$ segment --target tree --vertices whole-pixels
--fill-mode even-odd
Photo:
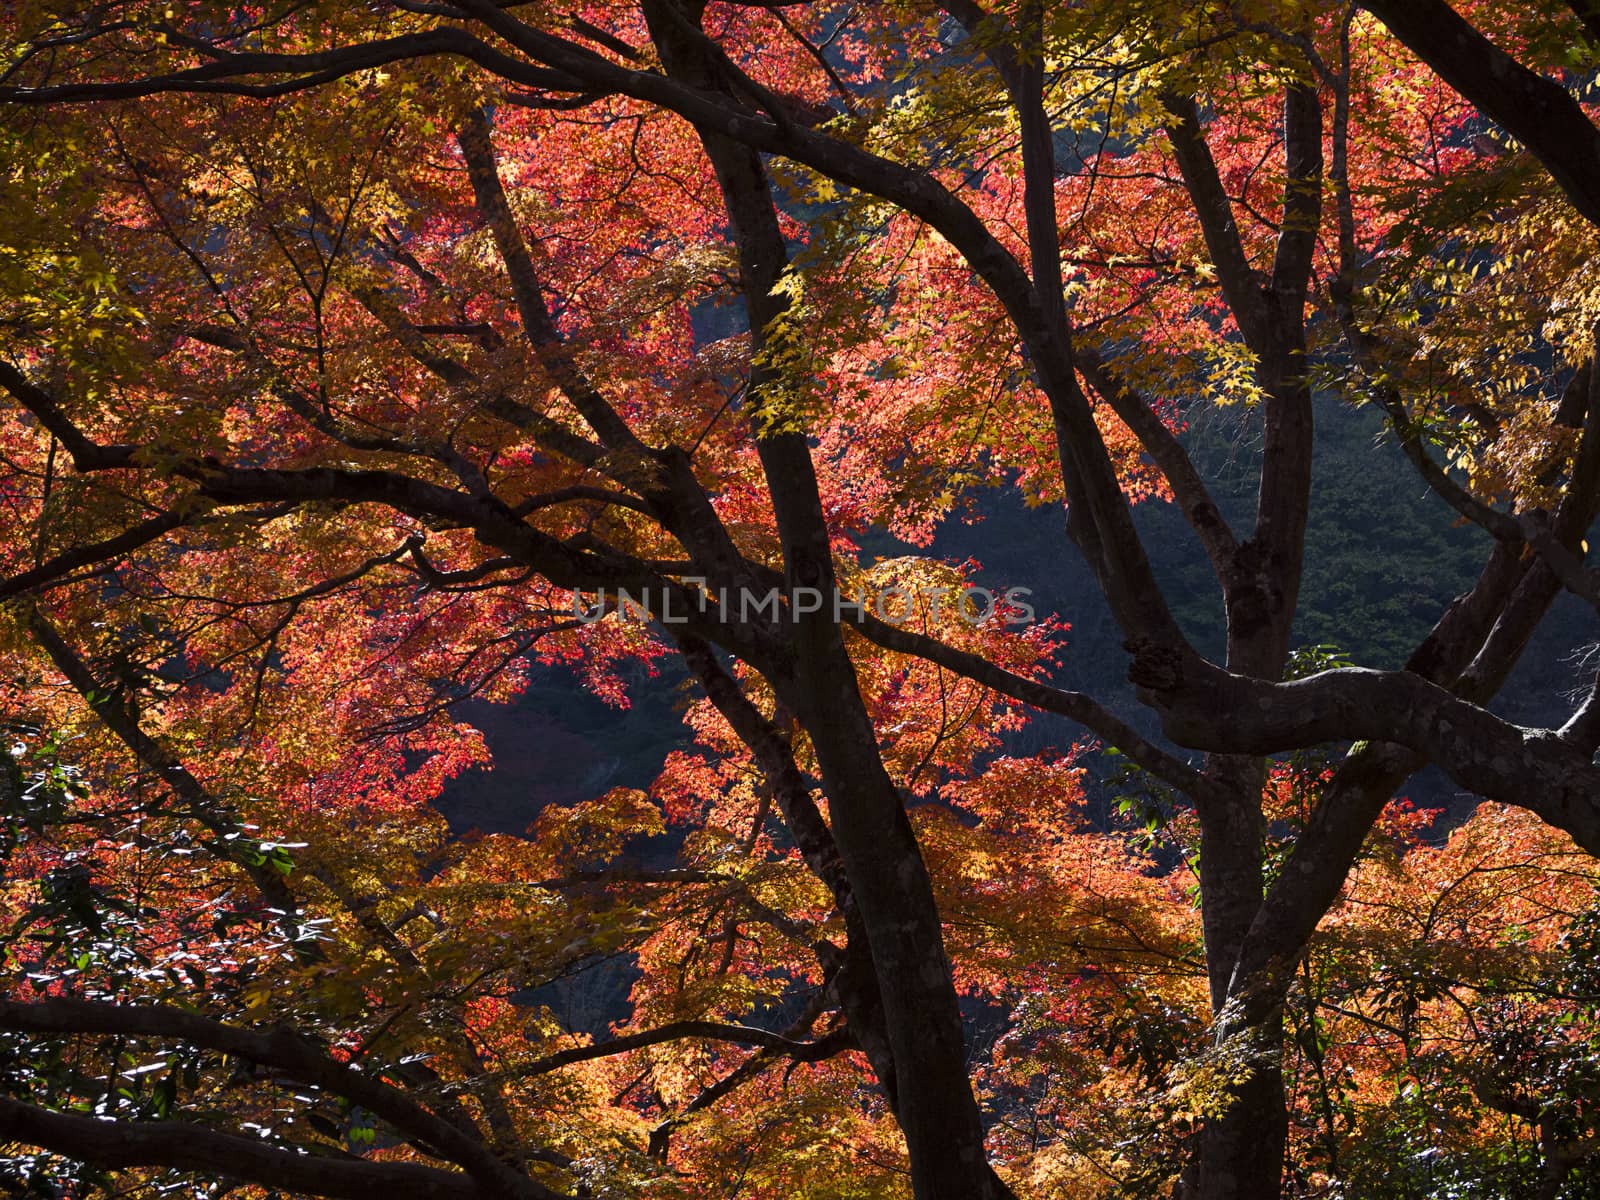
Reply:
[[[8,209],[21,214],[4,241],[7,575],[17,680],[65,681],[82,705],[30,719],[74,728],[87,710],[215,839],[266,812],[282,829],[414,806],[481,750],[450,712],[464,696],[510,697],[529,661],[572,662],[601,693],[618,698],[623,664],[677,654],[701,692],[706,763],[675,762],[666,784],[749,820],[745,852],[810,871],[671,895],[721,914],[724,953],[667,988],[660,1031],[760,1047],[684,1108],[709,1105],[774,1062],[858,1049],[904,1142],[918,1198],[1010,1195],[987,1155],[958,990],[985,949],[946,924],[970,898],[950,884],[996,856],[1027,865],[1062,919],[1110,922],[1159,960],[1183,935],[1127,862],[1115,906],[1074,894],[1055,874],[1085,849],[1059,824],[1006,832],[1004,806],[1059,803],[1059,760],[995,769],[992,724],[1031,709],[1070,717],[1176,798],[1152,810],[1163,820],[1192,805],[1215,1087],[1179,1186],[1191,1197],[1272,1195],[1284,1176],[1284,1013],[1309,944],[1397,787],[1425,764],[1600,851],[1600,710],[1591,694],[1559,729],[1522,729],[1488,707],[1561,589],[1600,602],[1583,539],[1600,499],[1590,247],[1600,213],[1600,137],[1583,108],[1597,37],[1588,7],[1423,3],[845,8],[646,2],[639,8],[400,2],[342,9],[122,3],[79,11],[13,4],[4,82]],[[1429,487],[1494,538],[1484,570],[1398,671],[1325,664],[1291,678],[1318,389],[1377,406]],[[862,539],[884,526],[917,546],[987,482],[1059,506],[1127,641],[1129,673],[1165,744],[1090,697],[1047,682],[1059,631],[936,603],[972,576],[918,557],[873,562]],[[344,1196],[404,1187],[543,1194],[508,1142],[456,1141],[474,1117],[339,1093],[466,1171],[470,1184],[341,1160],[302,1186]],[[42,1103],[7,1102],[7,1136],[102,1163],[224,1170],[260,1183],[289,1161],[143,1127],[92,1129]],[[1129,505],[1155,495],[1179,507],[1212,565],[1228,619],[1222,661],[1207,660],[1171,613]],[[1179,437],[1184,413],[1220,397],[1260,414],[1262,450],[1253,528],[1229,525]],[[266,1060],[216,1028],[50,1002],[8,1018],[12,1030],[169,1036],[350,1089],[325,1059]],[[1280,864],[1269,858],[1270,755],[1338,751]],[[650,813],[623,794],[535,839],[548,864],[653,829]],[[748,1012],[761,970],[811,985],[784,1033],[672,1021],[676,1003]],[[504,913],[525,960],[482,967],[510,984],[552,947]],[[461,871],[530,883],[534,864],[499,846]],[[245,862],[271,909],[297,908],[259,848]],[[977,804],[978,845],[917,800]],[[749,920],[789,941],[742,962]],[[480,1068],[486,1045],[470,1022],[453,1070]],[[749,332],[711,340],[705,326],[732,308]],[[358,927],[372,905],[324,884]],[[363,934],[406,954],[383,920]],[[658,623],[626,619],[645,594]]]

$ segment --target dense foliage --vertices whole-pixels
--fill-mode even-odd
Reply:
[[[1588,5],[1411,0],[880,6],[378,0],[363,5],[17,1],[0,14],[0,724],[0,1184],[18,1195],[445,1197],[1501,1197],[1584,1200],[1600,1192],[1600,701],[1545,695],[1551,729],[1496,716],[1495,700],[1558,595],[1600,606],[1585,538],[1600,506],[1600,132],[1589,118],[1600,14]],[[468,712],[509,704],[544,670],[564,670],[615,711],[670,687],[689,734],[651,783],[525,808],[526,832],[454,837],[434,802],[492,763]],[[1317,424],[1380,430],[1470,533],[1437,537],[1408,503],[1340,545],[1312,516],[1365,483],[1360,453],[1316,454]],[[1072,555],[1096,580],[1139,709],[1059,685],[1083,636],[1072,613],[1031,606]],[[1017,502],[1066,516],[1044,554],[939,555],[940,536]],[[1459,822],[1395,798],[1429,765],[1481,805]],[[1371,597],[1407,541],[1437,580]]]

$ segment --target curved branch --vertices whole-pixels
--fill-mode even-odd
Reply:
[[[1577,210],[1590,221],[1600,226],[1600,133],[1571,94],[1557,82],[1531,71],[1495,45],[1442,0],[1362,0],[1361,6],[1378,18],[1391,32],[1457,92],[1522,143],[1540,161]]]
[[[473,109],[458,129],[458,142],[463,152],[479,213],[492,234],[511,287],[525,335],[564,394],[607,446],[643,453],[646,448],[612,406],[604,400],[573,359],[552,318],[529,247],[510,208],[498,170],[488,116],[482,109]]]
[[[865,614],[853,627],[870,641],[885,648],[930,661],[1032,707],[1066,716],[1125,754],[1144,769],[1192,797],[1205,797],[1215,789],[1202,773],[1158,747],[1093,698],[1082,693],[1068,691],[1015,674],[978,655],[952,647],[936,639]]]
[[[1390,741],[1414,750],[1442,768],[1460,785],[1481,796],[1527,809],[1566,832],[1590,852],[1600,854],[1600,768],[1593,763],[1593,750],[1550,730],[1519,727],[1411,672],[1342,668],[1286,683],[1270,683],[1225,671],[1194,656],[1182,659],[1148,646],[1137,652],[1131,673],[1143,699],[1159,711],[1166,734],[1179,744],[1217,753],[1265,755],[1323,742]]]
[[[221,1133],[186,1121],[109,1121],[65,1114],[0,1097],[0,1141],[33,1145],[106,1169],[154,1167],[186,1171],[342,1200],[484,1200],[484,1194],[464,1175],[419,1165],[373,1162],[318,1156],[276,1148],[258,1138]]]
[[[690,615],[689,625],[709,626],[724,640],[748,642],[753,624],[723,622],[702,611],[693,592],[658,575],[636,559],[562,541],[523,522],[508,505],[490,494],[470,495],[429,481],[393,471],[339,467],[284,469],[230,466],[211,458],[188,458],[169,465],[169,474],[195,482],[202,496],[220,503],[324,501],[381,504],[423,520],[435,519],[474,531],[481,540],[539,571],[559,587],[577,590],[624,588],[666,596],[673,611]],[[53,398],[1,361],[0,382],[68,447],[80,472],[135,468],[138,446],[106,446],[92,441],[67,417]]]
[[[280,1070],[297,1080],[353,1101],[385,1120],[421,1146],[466,1168],[480,1183],[501,1195],[520,1196],[533,1200],[553,1200],[555,1193],[513,1172],[477,1139],[427,1110],[400,1090],[331,1058],[304,1038],[282,1029],[264,1033],[232,1025],[165,1004],[137,1005],[55,998],[33,1002],[0,1001],[0,1028],[13,1032],[113,1034],[130,1037],[172,1038]]]
[[[1171,118],[1164,126],[1198,220],[1207,249],[1229,307],[1251,348],[1260,354],[1275,341],[1261,281],[1248,258],[1233,213],[1233,207],[1200,124],[1200,115],[1192,96],[1169,94],[1161,99]]]
[[[518,1071],[519,1075],[531,1076],[548,1073],[576,1063],[625,1053],[664,1042],[695,1038],[758,1047],[771,1052],[779,1052],[798,1062],[813,1062],[836,1054],[850,1046],[849,1038],[832,1036],[808,1042],[796,1041],[782,1035],[757,1028],[709,1021],[685,1020],[669,1024],[655,1029],[622,1036],[586,1046],[574,1047],[549,1055]]]
[[[271,98],[318,86],[361,71],[423,56],[448,55],[466,58],[504,78],[528,87],[573,92],[585,90],[563,73],[531,66],[501,53],[461,30],[444,28],[303,54],[215,51],[218,57],[199,66],[145,78],[115,82],[49,84],[37,86],[0,86],[0,101],[20,104],[75,103],[139,98],[173,92]],[[259,83],[244,82],[251,77],[288,75],[288,79]]]
[[[136,706],[124,692],[103,685],[80,656],[42,612],[33,607],[24,618],[30,636],[111,732],[129,748],[134,757],[188,804],[193,818],[219,840],[236,835],[241,828],[236,820],[167,748],[144,732]],[[272,867],[243,862],[239,863],[267,904],[279,914],[278,920],[291,944],[303,952],[311,949],[298,922],[299,904],[282,876]],[[209,847],[220,858],[233,860],[221,841]]]
[[[47,586],[71,572],[87,566],[119,561],[133,551],[155,541],[193,519],[171,511],[132,526],[121,533],[97,542],[74,547],[32,568],[0,581],[0,599],[5,599]]]
[[[1136,437],[1172,487],[1174,498],[1201,542],[1220,580],[1231,567],[1238,550],[1237,540],[1181,442],[1153,410],[1149,399],[1118,378],[1096,349],[1079,348],[1076,354],[1077,367],[1091,387],[1105,400]]]

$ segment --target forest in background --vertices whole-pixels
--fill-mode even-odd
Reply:
[[[1328,397],[1318,412],[1319,487],[1313,494],[1307,552],[1308,601],[1299,615],[1295,638],[1302,647],[1323,647],[1354,662],[1397,667],[1443,606],[1469,588],[1486,544],[1485,535],[1449,508],[1412,470],[1375,411],[1349,408]],[[570,803],[611,786],[649,788],[668,752],[685,744],[683,676],[635,676],[629,687],[629,707],[620,710],[588,695],[570,673],[557,668],[535,678],[511,712],[486,704],[468,710],[487,735],[496,765],[492,771],[475,771],[447,785],[440,803],[456,828],[521,833],[545,803]],[[949,560],[977,559],[985,584],[1032,588],[1041,614],[1056,614],[1073,626],[1052,681],[1062,686],[1111,697],[1124,718],[1141,722],[1116,628],[1080,556],[1059,543],[1059,516],[1047,509],[1031,509],[1009,497],[979,491],[972,500],[972,515],[942,528],[931,549]],[[1583,683],[1595,638],[1587,608],[1576,597],[1561,598],[1496,703],[1496,710],[1523,725],[1549,724]],[[1209,569],[1177,513],[1151,504],[1137,514],[1152,544],[1162,547],[1161,575],[1179,616],[1197,640],[1215,636],[1220,624],[1208,584]],[[1260,436],[1254,414],[1243,408],[1192,412],[1186,443],[1217,477],[1233,483],[1216,489],[1240,518],[1252,501],[1249,481]],[[1020,754],[1070,746],[1078,734],[1069,722],[1037,714],[1004,740]],[[1420,807],[1445,809],[1457,821],[1477,803],[1435,771],[1413,779],[1406,792]],[[886,535],[876,541],[886,556],[904,550]]]

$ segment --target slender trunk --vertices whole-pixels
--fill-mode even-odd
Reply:
[[[1261,799],[1266,767],[1261,759],[1217,756],[1207,764],[1207,775],[1222,786],[1220,795],[1200,808],[1202,842],[1200,868],[1208,980],[1215,1023],[1214,1046],[1220,1069],[1247,1068],[1249,1075],[1229,1092],[1224,1110],[1206,1121],[1201,1131],[1198,1169],[1184,1195],[1199,1200],[1262,1200],[1279,1195],[1287,1133],[1287,1120],[1281,1065],[1282,995],[1240,995],[1234,970],[1263,896]]]
[[[913,1190],[918,1200],[977,1200],[1008,1195],[987,1165],[982,1126],[968,1076],[963,1025],[942,940],[942,928],[925,864],[900,799],[876,752],[876,740],[857,691],[854,672],[840,645],[834,650],[819,645],[817,656],[803,654],[789,702],[811,736],[830,806],[831,825],[865,925],[878,981],[894,1064],[896,1114],[910,1151]]]
[[[898,791],[885,769],[843,637],[828,601],[818,613],[791,613],[789,648],[782,660],[758,664],[812,740],[829,805],[830,826],[870,947],[893,1064],[895,1113],[907,1143],[916,1200],[1002,1200],[1010,1194],[987,1163],[981,1118],[968,1074],[963,1024],[931,882]],[[753,359],[749,392],[759,456],[769,485],[789,589],[815,589],[830,600],[837,593],[828,530],[807,438],[792,429],[793,413],[770,429],[761,427],[769,404],[781,409],[782,379],[767,359],[770,341],[786,313],[787,301],[773,291],[787,264],[787,252],[764,167],[755,151],[703,128],[700,138],[715,171],[740,257],[741,279],[749,312]],[[644,11],[666,71],[702,88],[728,87],[727,66],[699,29],[700,4],[647,0]]]

